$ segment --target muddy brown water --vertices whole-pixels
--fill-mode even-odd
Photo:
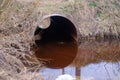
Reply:
[[[51,43],[45,44],[40,45],[38,49],[36,49],[35,54],[40,61],[44,61],[45,62],[45,66],[49,67],[50,68],[55,68],[53,69],[58,68],[56,69],[60,68],[63,68],[69,65],[73,61],[77,54],[78,48],[77,43],[72,42],[68,43],[64,42],[55,42]]]
[[[45,80],[54,80],[59,76],[64,74],[68,74],[72,76],[78,80],[120,80],[120,44],[118,41],[108,42],[110,41],[102,42],[91,41],[87,41],[81,44],[77,47],[77,45],[72,43],[67,44],[67,43],[48,44],[48,45],[41,46],[41,50],[38,51],[41,51],[41,55],[36,55],[47,60],[48,61],[46,64],[46,68],[41,71],[40,72],[41,75],[44,76]]]

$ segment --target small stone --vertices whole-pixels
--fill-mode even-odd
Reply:
[[[20,49],[18,45],[14,43],[11,43],[11,47],[13,47],[17,49]]]
[[[18,27],[22,27],[21,23],[20,25],[19,23]]]

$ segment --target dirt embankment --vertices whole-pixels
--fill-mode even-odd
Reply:
[[[79,39],[86,37],[91,39],[95,37],[100,37],[99,39],[106,37],[107,38],[111,37],[112,38],[116,38],[114,39],[120,38],[120,22],[119,24],[120,19],[119,10],[120,4],[118,0],[114,1],[103,1],[105,0],[100,1],[96,1],[92,0],[93,1],[79,0],[60,0],[56,1],[54,0],[54,2],[49,0],[45,1],[41,0],[32,1],[34,0],[21,1],[19,0],[15,1],[15,0],[11,3],[10,7],[5,10],[3,10],[3,12],[0,17],[1,17],[0,20],[1,27],[0,32],[0,36],[8,36],[12,34],[18,34],[22,32],[30,32],[27,34],[31,34],[33,35],[34,30],[37,24],[38,25],[41,18],[42,17],[45,15],[54,14],[54,13],[61,14],[65,16],[71,20],[75,25],[78,32],[78,35]]]
[[[28,77],[24,78],[26,77],[24,75],[28,76],[30,68],[27,69],[21,61],[21,57],[25,59],[30,65],[31,63],[32,62],[27,60],[25,56],[30,56],[30,58],[32,54],[34,54],[30,49],[33,45],[34,43],[32,39],[36,26],[39,25],[39,22],[41,18],[45,15],[47,15],[55,13],[64,15],[72,21],[75,25],[78,32],[78,37],[81,43],[81,39],[86,39],[90,40],[92,39],[96,39],[96,38],[101,40],[106,37],[106,39],[119,39],[120,37],[120,22],[120,9],[120,4],[119,0],[113,0],[109,1],[103,0],[98,1],[94,0],[90,1],[90,0],[53,0],[34,0],[36,1],[31,0],[26,2],[22,0],[12,0],[12,3],[9,4],[9,7],[1,8],[0,9],[0,70],[1,70],[0,74],[0,78],[4,79],[5,80],[10,79],[15,80],[19,78],[21,78],[18,80],[27,80]],[[38,79],[38,74],[35,74],[28,79],[29,80],[36,76],[37,76],[35,80],[41,80],[39,79],[41,78]],[[34,63],[38,66],[37,67],[41,66],[38,61]],[[11,74],[15,74],[16,75],[11,75]],[[8,78],[5,77],[7,76]]]

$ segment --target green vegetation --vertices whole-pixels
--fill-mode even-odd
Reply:
[[[89,6],[94,7],[98,7],[100,5],[96,2],[91,2],[90,1]]]

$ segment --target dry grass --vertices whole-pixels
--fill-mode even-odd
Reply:
[[[27,7],[29,5],[26,3],[23,4],[14,0],[13,1],[10,5],[9,8],[5,9],[0,15],[0,80],[43,80],[43,79],[40,75],[38,71],[41,67],[42,65],[43,64],[38,61],[37,60],[33,54],[33,52],[29,49],[31,48],[30,45],[32,41],[32,36],[29,35],[33,33],[28,31],[32,28],[30,27],[29,26],[33,25],[33,26],[31,27],[35,27],[33,24],[35,23],[34,19],[29,20],[31,19],[28,18],[33,18],[31,16],[33,12],[35,7],[37,6],[35,2],[31,3],[31,6]],[[32,24],[29,23],[33,20],[34,23]]]
[[[55,13],[59,13],[64,15],[73,21],[74,25],[75,24],[78,31],[78,34],[80,34],[84,36],[95,36],[95,35],[100,33],[100,36],[103,37],[104,37],[104,34],[112,34],[118,36],[120,32],[120,26],[119,28],[120,24],[119,22],[120,20],[120,14],[119,10],[120,4],[119,0],[114,0],[116,1],[110,0],[111,1],[102,0],[98,1],[92,0],[93,1],[87,0],[62,0],[54,1],[54,4],[52,1],[49,0],[41,2],[41,5],[39,5],[38,11],[41,11],[42,15],[50,14]]]
[[[43,63],[38,62],[33,55],[32,51],[30,51],[29,43],[30,42],[26,43],[27,39],[26,41],[27,38],[25,38],[24,34],[15,34],[17,35],[12,35],[8,37],[8,36],[1,39],[0,40],[0,67],[0,80],[42,80],[42,77],[39,75],[38,70],[39,69],[40,69],[42,65],[41,64]]]
[[[34,62],[29,60],[24,56],[28,56],[31,57],[35,53],[30,50],[31,47],[33,34],[36,26],[39,25],[39,22],[42,16],[54,13],[62,14],[71,19],[76,26],[76,27],[78,31],[78,35],[87,36],[94,36],[99,33],[102,37],[104,33],[108,33],[107,34],[111,33],[118,36],[120,33],[120,9],[120,4],[119,0],[51,0],[21,0],[6,0],[8,5],[6,6],[0,6],[0,71],[0,80],[40,80],[41,78],[36,71],[33,73],[30,72],[31,67],[27,67],[23,64],[23,60],[32,65],[33,63],[38,67],[42,65],[37,61]],[[4,0],[0,0],[0,5],[1,5],[1,1],[5,1]],[[21,55],[24,59],[21,60]],[[11,4],[9,1],[12,1]]]

